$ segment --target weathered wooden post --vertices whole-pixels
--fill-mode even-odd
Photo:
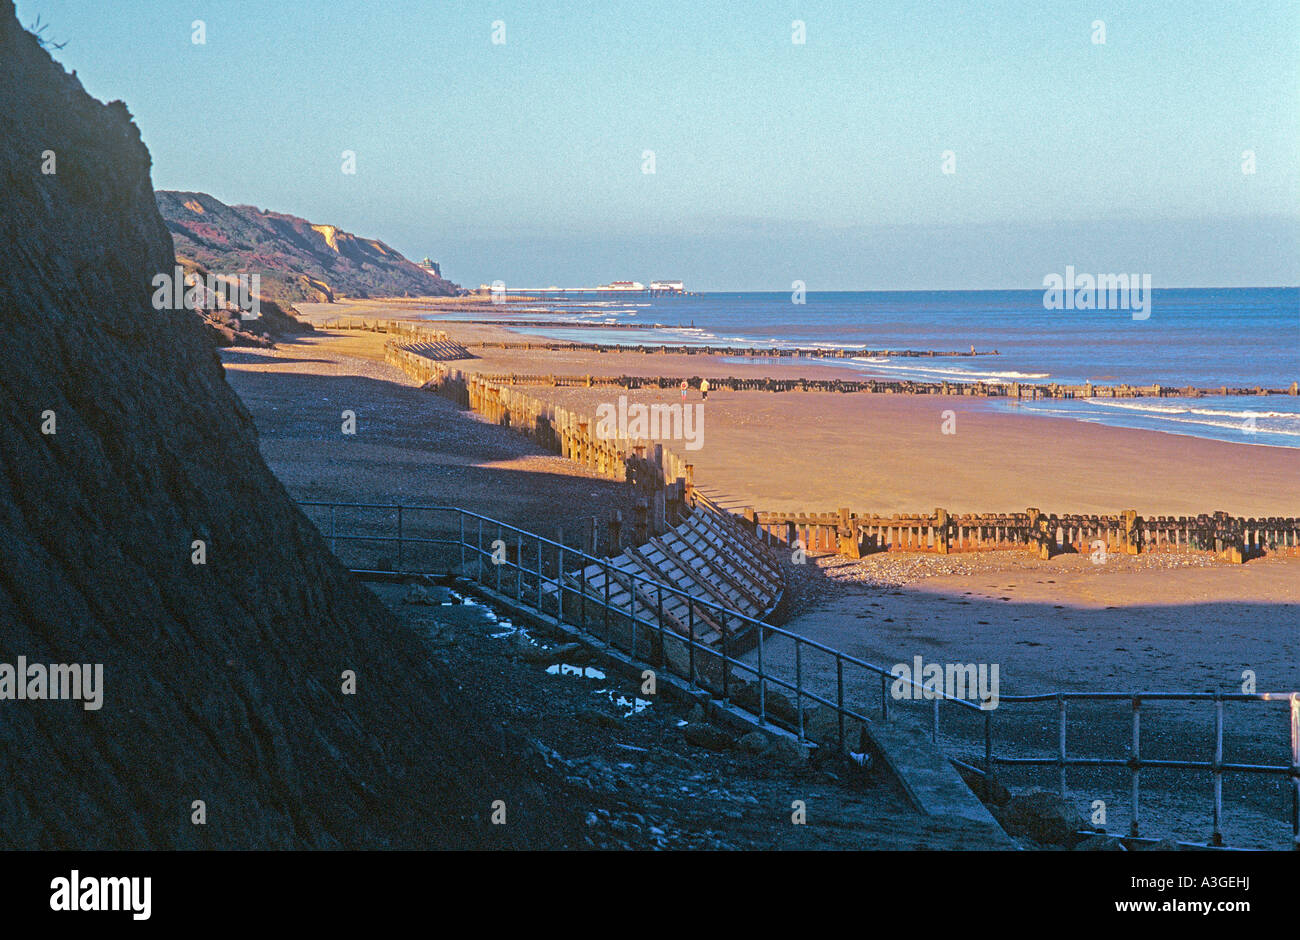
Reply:
[[[655,535],[661,535],[667,530],[666,517],[666,494],[664,488],[656,488],[652,494],[652,530]]]
[[[1031,507],[1027,510],[1030,526],[1030,549],[1036,553],[1041,560],[1051,560],[1051,547],[1045,532],[1045,520],[1037,508]]]
[[[860,545],[856,523],[851,514],[848,507],[839,509],[838,538],[838,551],[840,555],[854,559],[861,558]]]
[[[950,553],[950,525],[948,512],[941,508],[936,508],[935,512],[936,522],[936,552],[946,555]]]
[[[1124,538],[1124,549],[1126,554],[1133,555],[1139,554],[1140,548],[1140,533],[1138,527],[1140,521],[1137,516],[1136,509],[1123,510]]]

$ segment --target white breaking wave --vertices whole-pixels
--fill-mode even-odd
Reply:
[[[910,373],[924,377],[929,376],[974,381],[1042,379],[1049,378],[1052,373],[1028,373],[1016,371],[978,371],[955,368],[945,368],[937,366],[925,366],[878,357],[854,357],[853,361],[881,367],[880,371],[888,371],[902,373]]]
[[[1260,418],[1287,418],[1300,420],[1300,412],[1287,412],[1243,410],[1239,411],[1222,409],[1192,407],[1186,404],[1170,403],[1154,404],[1131,400],[1124,401],[1096,398],[1087,400],[1092,404],[1129,410],[1155,413],[1163,415],[1188,414],[1211,417]]]

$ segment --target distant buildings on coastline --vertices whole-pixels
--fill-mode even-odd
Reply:
[[[652,295],[669,294],[685,294],[684,283],[680,280],[652,280],[648,287],[642,282],[633,280],[619,280],[593,287],[564,288],[555,285],[539,288],[506,288],[503,282],[498,281],[491,284],[479,284],[478,293],[489,293],[526,295],[578,293],[648,293]]]
[[[440,265],[432,261],[426,255],[418,264],[418,266],[436,277],[441,278]]]

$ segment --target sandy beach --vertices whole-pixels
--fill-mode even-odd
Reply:
[[[885,667],[920,655],[928,661],[999,663],[1003,695],[1059,690],[1238,690],[1244,669],[1254,671],[1261,691],[1300,687],[1300,558],[1269,557],[1234,566],[1205,554],[1113,555],[1101,566],[1078,554],[1043,562],[1022,551],[943,555],[884,553],[853,561],[827,554],[790,567],[787,629]],[[1001,412],[976,398],[795,392],[714,392],[706,403],[703,448],[689,453],[699,485],[734,506],[810,511],[899,512],[943,507],[955,511],[1114,512],[1131,507],[1146,515],[1226,511],[1251,515],[1295,515],[1300,459],[1296,452]],[[464,505],[529,529],[547,531],[628,503],[626,491],[421,388],[384,361],[384,333],[325,331],[271,351],[225,351],[226,372],[260,427],[263,454],[294,495],[303,498],[424,501]],[[702,356],[487,349],[472,344],[527,339],[492,325],[438,324],[479,358],[456,363],[466,371],[614,375],[737,375],[755,367],[777,376],[837,377],[844,370],[810,361],[755,365]],[[1282,759],[1286,716],[1238,712],[1230,721],[1234,753],[1261,760]],[[625,393],[632,402],[681,401],[678,391],[529,387],[530,393],[589,412]],[[1176,749],[1199,735],[1209,717],[1194,710],[1173,711],[1153,726],[1150,747]],[[1167,814],[1184,814],[1183,832],[1194,839],[1203,827],[1199,808],[1183,808],[1175,781],[1164,791],[1153,781],[1149,799]],[[1094,719],[1090,747],[1114,750],[1122,744],[1127,718],[1120,711]],[[1240,825],[1243,839],[1274,830],[1277,807],[1256,794]],[[1046,739],[1050,716],[1022,709],[1005,717],[1018,740]],[[337,434],[338,408],[354,407],[374,432],[342,445]],[[847,694],[878,708],[878,679],[850,675]],[[1077,780],[1122,803],[1123,780],[1081,774]],[[360,311],[338,304],[310,308],[313,317],[401,312],[369,304]],[[833,689],[833,665],[805,660],[805,673]],[[793,653],[773,640],[767,662],[793,668]],[[945,409],[956,412],[956,434],[940,432]],[[955,734],[948,744],[961,750],[973,739]]]
[[[857,512],[890,513],[930,511],[937,506],[956,512],[1014,512],[1032,506],[1047,512],[1117,512],[1131,507],[1143,515],[1193,515],[1221,510],[1244,516],[1290,516],[1296,514],[1300,482],[1300,451],[1280,447],[1234,444],[1160,432],[1118,428],[1059,418],[1015,415],[984,399],[961,396],[923,396],[714,390],[705,405],[703,447],[687,453],[682,442],[664,442],[694,463],[701,487],[763,510],[823,512],[846,506]],[[706,377],[757,375],[776,377],[837,378],[859,377],[846,369],[812,360],[745,362],[718,356],[474,348],[483,341],[548,342],[493,326],[437,323],[479,358],[458,363],[457,368],[484,373]],[[531,394],[589,413],[626,393],[629,403],[682,402],[678,391],[530,387]],[[307,313],[316,319],[347,315],[400,317],[406,310],[375,304],[353,306],[307,305]],[[338,349],[382,359],[383,334],[356,334],[340,341]],[[699,392],[692,388],[687,401],[700,402]]]

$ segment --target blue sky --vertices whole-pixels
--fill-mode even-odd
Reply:
[[[1065,269],[1151,273],[1156,286],[1300,284],[1300,6],[1292,2],[876,2],[618,3],[290,2],[17,0],[20,19],[48,22],[47,36],[68,46],[54,55],[98,98],[126,100],[153,155],[155,187],[206,191],[223,200],[289,212],[387,241],[410,257],[433,256],[451,278],[469,286],[499,278],[515,286],[580,285],[618,278],[683,278],[691,289],[786,289],[798,278],[811,290],[1040,287],[1045,273]],[[341,173],[343,150],[356,151],[356,175]],[[195,18],[206,22],[206,45],[190,41]],[[793,20],[806,23],[806,43],[792,43]],[[955,153],[955,174],[940,172],[944,150]],[[494,21],[505,23],[505,44],[492,43]],[[1255,173],[1241,172],[1246,150],[1255,153]],[[1093,43],[1095,20],[1105,23],[1105,44]],[[654,151],[655,173],[642,172],[645,150]]]

